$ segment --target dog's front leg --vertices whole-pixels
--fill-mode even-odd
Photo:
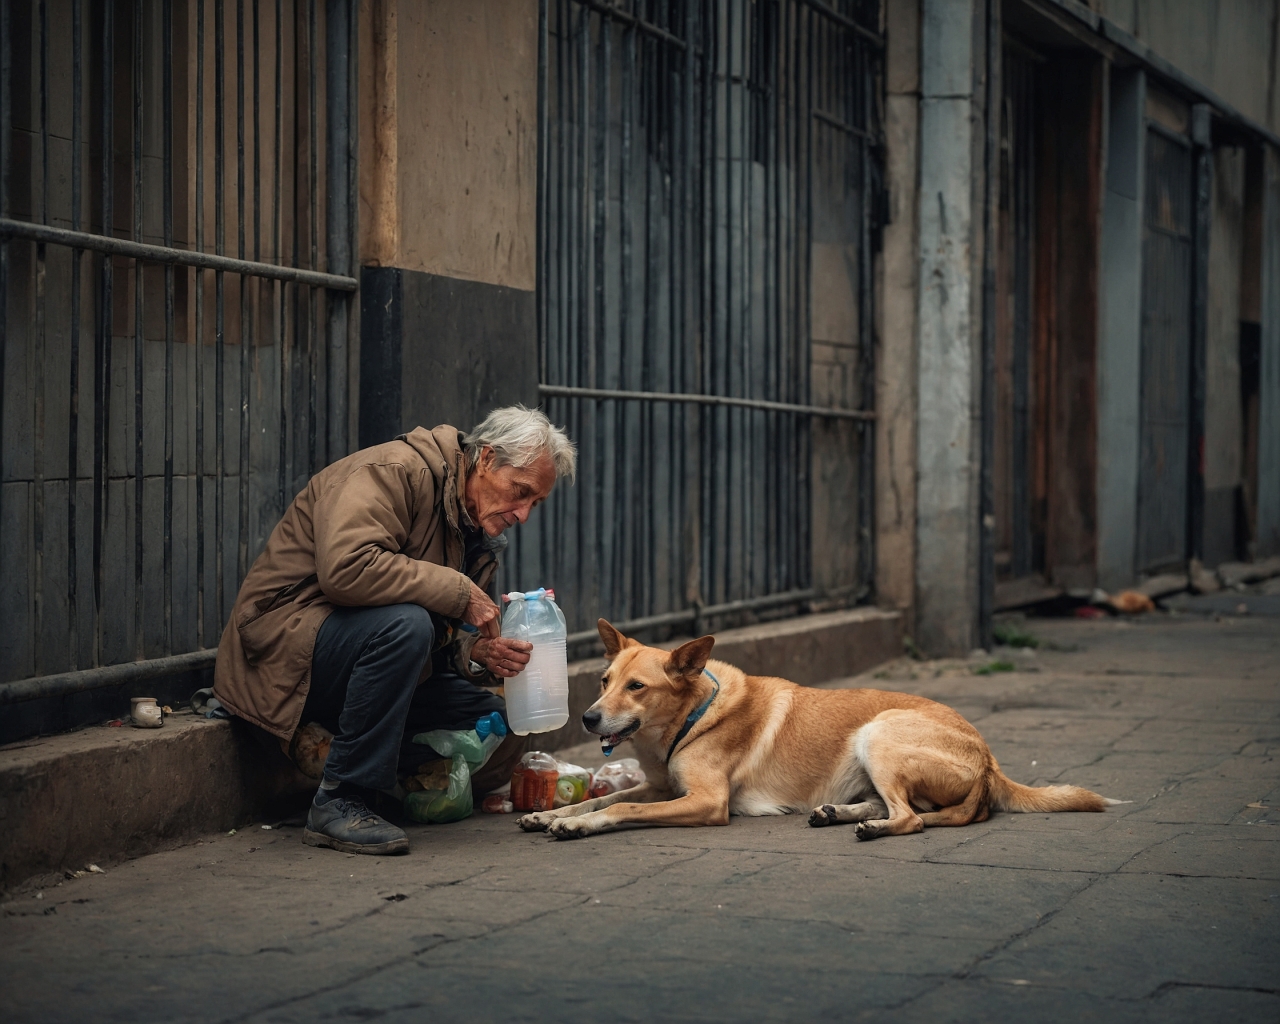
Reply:
[[[531,812],[518,819],[517,824],[526,831],[546,831],[553,822],[562,818],[584,815],[623,801],[638,803],[645,803],[670,799],[671,794],[668,790],[646,782],[638,786],[549,811]]]
[[[584,812],[572,817],[561,817],[551,822],[547,829],[548,833],[559,839],[579,838],[610,831],[626,826],[676,826],[691,827],[727,824],[729,819],[727,780],[723,784],[694,789],[675,799],[653,803],[619,802],[602,809]]]

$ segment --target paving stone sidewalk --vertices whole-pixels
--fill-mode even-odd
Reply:
[[[1133,802],[1103,814],[998,815],[984,824],[858,844],[851,828],[808,829],[804,817],[734,819],[726,828],[628,831],[573,843],[521,834],[510,816],[477,816],[464,823],[411,829],[412,853],[401,859],[354,857],[302,846],[298,829],[247,827],[81,877],[9,893],[0,909],[0,1020],[23,1021],[372,1021],[852,1020],[892,1014],[896,1020],[1280,1020],[1280,619],[1158,616],[1127,622],[1032,621],[1027,628],[1055,649],[1003,654],[1018,670],[974,675],[985,662],[897,662],[870,676],[834,684],[906,689],[949,702],[979,726],[1009,776],[1026,783],[1069,781]]]

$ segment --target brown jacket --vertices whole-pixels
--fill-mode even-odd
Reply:
[[[464,573],[464,540],[460,525],[459,493],[465,472],[459,432],[443,424],[430,431],[420,426],[402,438],[354,453],[319,472],[289,506],[244,580],[221,640],[216,661],[214,693],[234,713],[288,741],[297,728],[309,688],[313,647],[320,626],[334,606],[375,606],[413,602],[445,619],[458,620],[469,602],[470,580]],[[496,570],[496,560],[488,552],[467,570],[483,589]],[[453,631],[442,630],[437,645]]]

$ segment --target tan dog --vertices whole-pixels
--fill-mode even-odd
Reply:
[[[810,811],[810,826],[857,822],[855,835],[862,840],[986,820],[991,811],[1100,811],[1117,802],[1075,786],[1026,787],[1006,778],[978,731],[953,709],[919,696],[868,689],[828,690],[803,687],[779,678],[749,676],[722,661],[707,661],[715,640],[707,635],[669,652],[638,644],[601,619],[597,625],[611,663],[602,680],[600,697],[582,717],[586,728],[599,735],[606,750],[631,737],[648,781],[640,787],[555,810],[528,814],[517,822],[526,831],[547,831],[558,838],[576,838],[629,826],[726,825],[731,814],[760,815]]]

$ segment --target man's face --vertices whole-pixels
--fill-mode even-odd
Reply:
[[[557,479],[551,456],[545,454],[528,467],[497,465],[494,450],[486,447],[467,477],[465,487],[465,503],[470,517],[490,536],[497,536],[510,526],[527,521],[532,510],[549,495]]]

